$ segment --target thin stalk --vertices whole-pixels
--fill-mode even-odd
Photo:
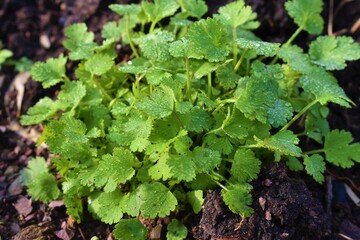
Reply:
[[[315,149],[313,150],[312,150],[304,152],[304,154],[311,155],[309,154],[323,153],[324,151],[324,149]]]
[[[302,27],[299,27],[292,35],[283,46],[286,46],[291,44],[294,40],[300,33],[303,29]],[[272,61],[270,64],[274,64],[276,63],[278,59],[278,55],[276,55],[276,56]]]
[[[94,81],[95,84],[98,89],[100,89],[101,94],[102,92],[103,98],[104,96],[107,100],[112,101],[113,99],[105,90],[101,85],[98,80],[94,75],[95,74],[91,74],[90,78],[93,82]]]
[[[157,23],[157,21],[153,21],[151,24],[149,31],[151,34],[153,32]]]
[[[232,28],[233,42],[233,62],[236,63],[237,61],[238,50],[237,43],[237,31],[236,27],[234,27]]]
[[[311,102],[306,106],[291,119],[280,131],[286,130],[289,127],[298,119],[308,110],[317,103],[317,100],[314,100]]]
[[[130,34],[129,21],[129,17],[130,16],[126,15],[126,33],[130,47],[132,51],[136,57],[137,59],[139,56],[139,55],[131,39]]]
[[[288,40],[284,45],[290,45],[293,41],[300,33],[303,29],[302,27],[299,27]]]
[[[185,59],[186,73],[187,78],[186,89],[186,94],[189,100],[190,100],[190,92],[191,82],[190,67],[189,58],[187,58]]]
[[[244,50],[244,51],[241,56],[237,63],[236,64],[234,68],[234,72],[236,72],[239,68],[241,65],[241,64],[245,57],[245,55],[247,51],[248,50]]]
[[[208,86],[207,93],[209,98],[211,98],[212,92],[212,80],[211,73],[208,73],[208,84],[207,88]]]

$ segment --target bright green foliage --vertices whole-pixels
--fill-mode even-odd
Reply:
[[[32,78],[37,81],[41,82],[44,88],[48,88],[64,80],[65,74],[65,67],[67,60],[67,58],[62,55],[61,55],[57,58],[51,58],[46,61],[46,63],[42,62],[38,62],[34,64],[31,70]]]
[[[28,188],[28,191],[34,200],[39,200],[48,203],[52,201],[57,199],[60,194],[57,184],[53,175],[49,173],[45,159],[41,157],[38,157],[29,162],[27,169],[26,167],[22,172],[23,182]]]
[[[170,46],[170,41],[171,43],[174,39],[174,35],[167,31],[157,31],[155,32],[139,38],[134,39],[134,42],[138,44],[144,56],[152,60],[156,60],[160,61],[169,60],[171,57],[169,50]]]
[[[247,149],[238,149],[235,154],[232,165],[231,170],[232,177],[236,179],[237,181],[242,182],[246,182],[257,178],[257,175],[260,171],[260,167],[261,163],[259,159],[255,157],[254,153],[251,150]]]
[[[243,49],[251,49],[255,51],[257,55],[263,55],[269,57],[275,56],[278,51],[280,44],[275,43],[271,43],[262,41],[254,40],[250,40],[242,38],[239,38],[237,41],[238,46]]]
[[[239,26],[244,29],[253,29],[257,28],[260,24],[259,22],[255,20],[257,15],[252,10],[250,6],[245,6],[245,4],[243,0],[238,0],[236,1],[219,8],[219,15],[214,16],[221,20],[224,24],[225,25],[235,28],[239,27]]]
[[[166,236],[168,240],[181,240],[186,239],[188,231],[187,229],[182,223],[175,219],[173,219],[169,225],[167,227],[167,231],[168,231]]]
[[[66,28],[65,31],[65,35],[67,38],[64,42],[64,47],[70,51],[69,55],[69,59],[73,60],[77,60],[86,59],[93,55],[96,45],[96,43],[92,41],[94,41],[94,34],[91,32],[87,32],[87,26],[83,23],[77,23]]]
[[[154,182],[152,183],[145,183],[140,185],[137,190],[137,198],[139,199],[141,214],[146,218],[164,217],[169,215],[171,211],[174,211],[177,204],[177,200],[173,194],[162,184],[158,182]]]
[[[291,171],[302,171],[304,168],[303,164],[300,162],[298,158],[294,157],[288,157],[288,161],[286,163],[287,167],[288,166]]]
[[[293,156],[297,157],[301,156],[301,150],[297,145],[299,142],[299,140],[294,133],[288,130],[284,130],[277,133],[263,140],[257,139],[256,138],[257,144],[254,146],[259,147],[266,148],[272,151],[277,154],[284,155]]]
[[[85,69],[93,74],[97,75],[101,75],[106,73],[112,67],[114,63],[110,56],[102,54],[96,54],[91,57],[85,62]]]
[[[123,194],[118,190],[116,190],[112,192],[95,193],[94,195],[90,196],[88,200],[89,204],[89,210],[98,216],[101,220],[102,221],[106,223],[111,224],[119,222],[123,215],[123,212],[121,206],[121,201],[123,197]],[[108,209],[112,209],[112,211],[108,211]]]
[[[148,2],[146,1],[142,2],[142,6],[143,10],[148,18],[148,21],[151,22],[156,23],[160,21],[160,20],[164,18],[172,15],[176,12],[179,7],[179,6],[176,1],[177,0],[154,0],[154,3]]]
[[[322,156],[318,154],[313,154],[315,155],[311,155],[310,157],[306,155],[304,158],[304,162],[305,168],[309,175],[313,176],[313,177],[317,182],[322,183],[324,182],[324,178],[323,174],[326,168],[325,165],[325,163]]]
[[[228,43],[228,34],[225,30],[223,25],[220,21],[213,19],[209,18],[203,21],[203,19],[191,25],[185,38],[186,50],[185,56],[192,58],[199,59],[205,58],[211,62],[215,62],[224,61],[229,52],[226,46]]]
[[[353,143],[353,138],[351,133],[345,131],[333,130],[325,136],[324,151],[326,156],[326,160],[337,166],[341,167],[346,168],[353,166],[354,162],[352,161],[359,162],[360,160],[360,143]]]
[[[247,83],[246,88],[242,91],[240,93],[237,100],[236,105],[239,110],[244,113],[245,117],[254,120],[255,119],[263,123],[267,123],[268,122],[275,127],[283,125],[292,117],[292,108],[291,104],[279,98],[278,93],[278,86],[275,81],[258,79],[258,77],[253,77],[253,79],[249,79]]]
[[[346,67],[345,61],[354,60],[360,59],[360,45],[356,42],[350,37],[345,36],[335,37],[325,36],[321,36],[311,43],[309,51],[310,57],[313,62],[323,67],[328,70],[340,70]]]
[[[152,117],[157,119],[159,118],[163,118],[168,116],[173,112],[174,104],[174,97],[173,93],[171,89],[167,87],[162,87],[164,88],[159,88],[147,97],[140,100],[137,106],[141,110],[145,112],[151,116]]]
[[[119,222],[119,223],[115,225],[114,234],[115,238],[118,240],[143,240],[147,239],[147,230],[138,219],[124,219]]]
[[[249,207],[247,207],[251,204],[252,200],[251,195],[248,191],[252,189],[251,185],[247,184],[238,184],[234,185],[230,185],[227,190],[222,190],[222,195],[225,203],[229,208],[232,212],[240,214],[246,217],[248,217],[253,213],[253,209]]]
[[[200,190],[193,190],[195,191],[188,192],[187,195],[188,202],[190,203],[193,209],[194,213],[196,213],[196,214],[200,212],[203,204],[204,203],[203,192]]]
[[[129,150],[121,148],[115,148],[112,155],[108,154],[104,155],[96,167],[97,171],[90,171],[90,176],[85,173],[86,178],[80,177],[85,181],[87,185],[94,183],[96,187],[104,187],[104,192],[110,192],[114,191],[119,184],[122,184],[131,179],[135,173],[135,170],[132,168],[137,165],[137,160],[133,154]]]
[[[190,16],[195,17],[199,19],[207,12],[208,8],[204,0],[177,0],[177,1],[181,8],[183,12]]]
[[[322,10],[323,0],[290,0],[285,3],[285,7],[289,15],[293,18],[295,22],[298,26],[311,34],[320,34],[323,28],[324,22],[320,14]]]
[[[0,71],[1,69],[1,65],[9,58],[13,56],[13,54],[10,50],[6,49],[0,49]]]
[[[316,35],[322,31],[321,0],[287,0],[286,7],[299,28],[285,44],[271,43],[259,39],[250,30],[257,28],[256,14],[241,0],[235,1],[219,9],[219,13],[205,19],[199,19],[206,13],[207,7],[204,0],[145,0],[138,4],[114,4],[109,7],[121,16],[119,20],[105,24],[101,34],[104,40],[95,42],[94,34],[82,22],[66,28],[64,45],[69,53],[37,64],[32,69],[32,76],[46,88],[59,84],[60,91],[54,98],[44,97],[20,119],[23,125],[44,124],[43,132],[37,144],[45,143],[52,154],[52,173],[42,157],[33,159],[22,173],[29,193],[34,199],[49,202],[55,199],[62,199],[69,215],[79,223],[83,218],[84,205],[100,221],[115,225],[114,233],[115,239],[147,239],[147,230],[137,218],[172,217],[167,229],[167,239],[186,239],[188,233],[178,216],[197,214],[202,210],[206,190],[220,187],[223,200],[231,211],[245,218],[253,213],[250,182],[256,180],[263,162],[283,161],[294,171],[305,171],[320,183],[324,181],[325,162],[341,167],[350,167],[360,160],[360,143],[354,143],[350,133],[337,130],[331,131],[327,119],[329,112],[327,105],[331,102],[348,108],[353,104],[328,70],[342,69],[347,61],[358,59],[359,46],[349,37],[319,37],[309,45],[309,54],[293,43],[301,29]],[[132,51],[122,60],[114,47],[120,45]],[[66,65],[74,66],[74,80],[66,74]],[[324,146],[305,152],[302,144],[310,141],[310,146]],[[191,206],[194,213],[182,213]]]

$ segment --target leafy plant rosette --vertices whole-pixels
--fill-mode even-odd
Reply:
[[[68,214],[77,222],[81,221],[85,200],[91,213],[105,223],[115,224],[114,236],[120,239],[146,239],[147,232],[137,217],[148,218],[164,217],[182,210],[186,204],[190,204],[195,214],[201,212],[204,190],[220,186],[224,202],[234,212],[246,218],[253,213],[250,181],[256,179],[263,162],[283,161],[293,170],[304,170],[319,183],[323,182],[326,163],[347,168],[360,161],[360,143],[354,143],[350,133],[342,130],[330,130],[327,118],[329,112],[328,103],[335,103],[347,108],[353,104],[329,71],[344,69],[348,60],[360,59],[360,46],[349,37],[318,36],[310,45],[307,53],[292,43],[301,30],[317,36],[323,31],[322,0],[288,0],[284,6],[299,28],[285,44],[264,42],[251,32],[259,26],[256,15],[242,0],[234,2],[220,8],[218,13],[207,19],[200,19],[208,11],[204,0],[156,0],[139,4],[122,5],[114,4],[109,7],[123,17],[117,22],[107,22],[102,31],[103,42],[98,44],[83,22],[66,27],[64,45],[69,54],[36,63],[32,68],[32,77],[46,88],[61,84],[61,90],[55,99],[44,97],[21,118],[22,125],[43,124],[44,129],[38,144],[45,143],[54,155],[49,166],[41,156],[32,160],[23,172],[23,179],[32,198],[47,203],[56,199],[63,199]],[[168,226],[168,239],[184,239],[188,232],[182,222],[174,218]],[[311,150],[299,148],[300,138],[312,139],[324,148]],[[125,60],[119,59],[114,46],[130,47],[131,55]],[[70,60],[78,65],[71,81],[66,74],[66,65]],[[301,132],[294,132],[291,127],[294,123]]]

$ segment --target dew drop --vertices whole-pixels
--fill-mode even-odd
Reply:
[[[279,79],[283,79],[284,75],[283,73],[277,73],[273,75],[274,78]]]

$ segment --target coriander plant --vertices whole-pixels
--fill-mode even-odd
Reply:
[[[236,1],[220,8],[218,13],[206,19],[202,19],[208,8],[203,0],[156,0],[127,5],[112,4],[110,8],[122,17],[119,21],[106,23],[102,31],[103,42],[99,44],[83,22],[66,27],[64,46],[69,52],[32,66],[32,77],[46,88],[56,85],[62,88],[55,99],[44,97],[21,118],[22,125],[43,124],[44,129],[38,144],[46,143],[53,155],[50,166],[40,157],[34,158],[23,172],[23,179],[32,198],[47,203],[55,199],[63,199],[68,214],[76,221],[81,222],[84,202],[95,217],[108,224],[115,224],[114,236],[120,239],[146,239],[147,231],[137,218],[140,214],[144,218],[165,217],[184,209],[185,204],[190,204],[195,214],[201,212],[204,190],[220,186],[224,201],[232,211],[246,218],[252,214],[250,181],[256,179],[262,165],[270,161],[283,161],[293,170],[304,170],[320,183],[324,182],[325,163],[347,168],[360,161],[360,143],[354,143],[350,133],[342,130],[330,130],[327,118],[329,112],[328,103],[335,103],[347,108],[353,105],[330,71],[344,69],[348,60],[360,59],[360,46],[349,37],[318,36],[310,45],[307,53],[292,43],[301,30],[317,36],[323,32],[322,0],[288,0],[284,6],[299,28],[285,44],[264,42],[251,32],[259,26],[255,13],[241,0]],[[185,239],[187,232],[183,223],[174,217],[168,228],[168,238]],[[298,142],[305,137],[322,145],[321,149],[302,149]],[[74,79],[70,79],[66,73],[66,65],[70,60],[77,64]],[[121,50],[129,46],[131,55],[119,58],[114,45],[121,43]],[[294,123],[302,131],[292,131]]]

